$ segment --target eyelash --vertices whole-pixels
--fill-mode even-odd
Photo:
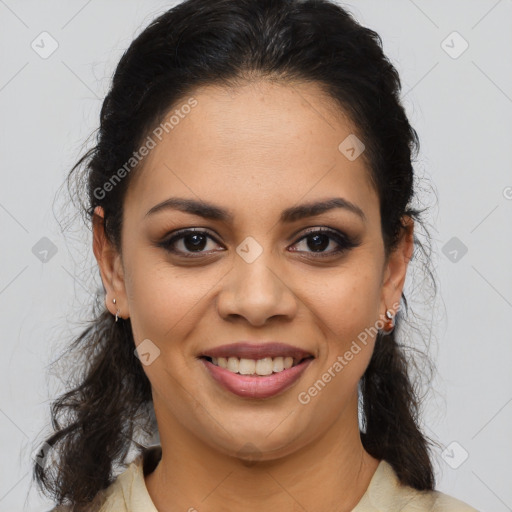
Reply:
[[[316,228],[307,232],[292,245],[295,245],[311,236],[320,234],[324,235],[328,235],[330,239],[335,241],[340,247],[334,251],[328,252],[320,252],[316,253],[311,251],[305,251],[315,255],[314,258],[320,258],[331,257],[345,252],[361,244],[360,243],[341,232],[327,228]],[[185,238],[189,235],[195,234],[205,236],[213,240],[220,245],[211,234],[206,231],[195,229],[185,229],[177,232],[170,238],[157,244],[171,253],[187,258],[198,258],[208,253],[203,251],[185,253],[181,251],[176,250],[173,246],[176,242]],[[197,257],[192,255],[197,253]],[[304,252],[302,251],[292,251],[295,252]]]

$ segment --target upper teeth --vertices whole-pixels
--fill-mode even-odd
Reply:
[[[233,372],[245,375],[258,375],[263,376],[272,374],[274,372],[280,372],[293,366],[293,357],[276,357],[274,358],[268,357],[258,360],[233,357],[227,358],[223,357],[212,358],[212,363]]]

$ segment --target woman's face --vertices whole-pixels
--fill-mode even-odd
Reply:
[[[412,245],[410,236],[386,262],[382,237],[378,198],[370,183],[368,168],[362,156],[354,158],[361,147],[353,145],[353,126],[314,84],[278,85],[263,81],[235,88],[204,87],[194,92],[194,108],[181,108],[190,98],[171,109],[181,113],[159,142],[146,157],[141,171],[133,176],[124,203],[121,255],[111,251],[109,258],[99,258],[110,310],[130,319],[136,345],[141,344],[141,361],[151,384],[161,440],[164,435],[193,439],[197,445],[240,457],[270,459],[290,454],[327,435],[357,426],[357,385],[372,355],[376,331],[387,308],[397,309]],[[244,341],[249,348],[278,342],[304,351],[302,355],[284,347],[261,347],[244,352],[236,345],[216,354],[244,359],[235,374],[237,361],[207,360],[204,355],[219,347]],[[167,202],[173,198],[212,206],[201,214],[184,210]],[[290,356],[295,362],[308,356],[298,367],[279,371]],[[197,232],[172,241],[173,234],[186,229]],[[333,208],[317,209],[311,205],[332,201]],[[272,376],[250,375],[256,371]]]

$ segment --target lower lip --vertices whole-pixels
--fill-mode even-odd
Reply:
[[[275,396],[283,392],[293,385],[300,377],[312,361],[313,359],[307,359],[295,366],[285,370],[266,376],[251,376],[238,374],[216,365],[201,357],[201,360],[209,372],[211,376],[227,390],[241,397],[248,398],[267,398]]]

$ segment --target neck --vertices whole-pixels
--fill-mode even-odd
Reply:
[[[164,428],[159,427],[162,450],[162,458],[156,469],[145,478],[146,485],[151,498],[159,512],[191,511],[218,512],[229,510],[259,511],[263,509],[287,511],[305,510],[312,512],[329,510],[350,511],[357,505],[367,488],[379,462],[366,452],[361,443],[357,417],[357,398],[348,408],[355,407],[356,414],[349,414],[346,409],[325,433],[288,456],[279,459],[255,462],[248,462],[220,453],[204,443],[171,418],[159,422]]]

